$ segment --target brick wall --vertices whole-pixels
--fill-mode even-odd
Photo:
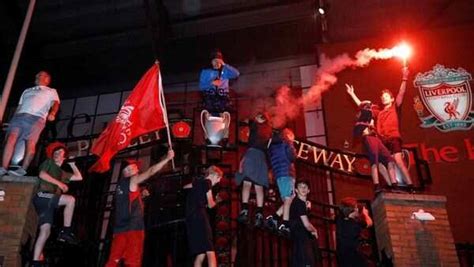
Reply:
[[[37,216],[31,201],[32,196],[37,183],[37,178],[31,177],[15,177],[5,176],[0,178],[0,191],[3,191],[5,195],[0,201],[0,266],[6,266],[11,267],[22,266],[21,257],[20,253],[23,246],[30,245],[27,249],[30,251],[34,243],[37,227]]]
[[[442,196],[426,195],[382,193],[376,198],[372,204],[375,229],[379,251],[385,250],[386,254],[392,258],[395,267],[420,267],[441,266],[446,267],[459,266],[459,262],[457,256],[446,209],[446,197]],[[420,221],[412,218],[412,214],[420,209],[430,213],[435,217],[435,221]]]

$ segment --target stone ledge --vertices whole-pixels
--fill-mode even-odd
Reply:
[[[37,184],[39,178],[36,176],[10,176],[7,175],[0,177],[0,182],[6,182],[23,183],[30,183]]]
[[[391,203],[395,203],[399,204],[401,202],[399,201],[408,202],[430,202],[434,203],[443,204],[447,202],[447,198],[444,196],[437,195],[415,194],[408,194],[388,193],[380,193],[373,202],[372,206],[378,205],[382,202]]]

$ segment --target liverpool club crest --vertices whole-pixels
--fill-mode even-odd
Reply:
[[[419,90],[420,99],[416,96],[414,106],[418,116],[422,122],[421,127],[425,128],[434,127],[443,132],[458,130],[468,130],[472,128],[474,123],[474,111],[471,110],[472,100],[472,94],[469,82],[472,78],[470,73],[461,68],[456,69],[448,68],[438,64],[434,66],[432,70],[425,73],[418,73],[413,83]],[[424,107],[429,111],[429,114],[425,114]]]

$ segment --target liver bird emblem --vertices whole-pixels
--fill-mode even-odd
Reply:
[[[444,110],[449,116],[448,120],[454,119],[458,119],[458,116],[460,116],[460,114],[457,110],[459,102],[459,101],[458,97],[451,102],[448,101],[444,103]]]

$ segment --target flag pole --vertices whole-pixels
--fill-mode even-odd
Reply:
[[[164,120],[166,127],[168,137],[168,141],[169,149],[173,150],[172,146],[170,130],[166,105],[165,97],[163,87],[162,85],[161,72],[158,60],[155,60],[155,64],[157,65],[158,69],[158,78],[157,76],[158,82],[158,86],[160,97],[160,102],[161,108],[163,112]],[[172,160],[172,166],[173,170],[175,169],[175,165],[174,158]]]
[[[13,82],[16,72],[25,41],[31,21],[35,8],[36,0],[30,0],[28,7],[27,12],[24,19],[23,24],[17,43],[12,60],[10,66],[8,74],[4,85],[2,94],[0,96],[0,123],[3,122],[3,118],[10,94]]]

